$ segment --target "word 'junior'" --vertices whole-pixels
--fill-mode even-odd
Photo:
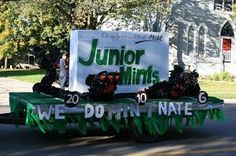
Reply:
[[[161,101],[157,104],[150,104],[146,103],[145,105],[133,104],[102,105],[102,104],[95,105],[87,104],[83,106],[76,107],[67,109],[68,108],[63,105],[50,105],[47,107],[40,105],[36,106],[35,109],[39,116],[40,121],[41,120],[45,119],[49,120],[52,115],[54,115],[55,119],[65,119],[65,113],[69,113],[79,111],[76,113],[83,113],[85,118],[90,118],[92,117],[101,118],[105,115],[107,115],[109,120],[112,120],[112,117],[115,116],[115,118],[119,120],[122,117],[126,117],[130,116],[131,117],[140,116],[140,112],[141,113],[145,112],[148,118],[152,117],[153,113],[157,113],[159,115],[164,115],[168,116],[175,115],[184,115],[188,116],[192,115],[192,103],[190,102],[161,102]],[[66,108],[67,110],[64,109]]]
[[[80,57],[78,58],[80,64],[86,66],[90,66],[93,64],[104,66],[119,66],[120,68],[121,79],[120,84],[123,85],[131,85],[146,84],[155,83],[159,81],[159,72],[154,70],[153,71],[153,66],[150,66],[146,69],[135,68],[134,66],[139,65],[141,61],[142,56],[146,55],[145,54],[145,50],[141,49],[131,50],[133,49],[126,49],[125,45],[120,47],[121,48],[108,48],[102,49],[97,47],[98,41],[98,39],[93,39],[92,42],[91,49],[89,53],[89,55],[87,59]]]

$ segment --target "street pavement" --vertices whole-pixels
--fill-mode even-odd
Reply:
[[[32,92],[32,88],[34,84],[32,83],[21,81],[13,79],[6,78],[4,77],[0,77],[0,106],[2,106],[6,108],[10,108],[5,106],[9,106],[9,92]],[[1,113],[6,110],[4,110],[0,109],[0,113]],[[9,109],[8,110],[9,112]]]
[[[207,155],[211,156],[226,155],[232,156],[236,155],[236,100],[225,100],[224,113],[225,111],[226,122],[222,122],[212,121],[207,119],[203,127],[192,128],[192,127],[185,128],[182,134],[177,132],[174,126],[168,130],[168,132],[164,135],[159,137],[156,141],[149,143],[138,143],[133,141],[131,137],[126,134],[119,136],[109,135],[104,133],[98,129],[91,130],[87,136],[81,136],[76,129],[69,129],[66,134],[60,135],[55,132],[52,132],[48,134],[43,134],[37,129],[32,130],[24,126],[4,125],[0,125],[0,156],[11,155],[91,155],[162,155],[160,156],[171,155]],[[22,91],[31,91],[32,86],[33,84],[20,81],[3,78],[0,78],[0,108],[1,112],[8,112],[9,110],[7,95],[9,92]]]

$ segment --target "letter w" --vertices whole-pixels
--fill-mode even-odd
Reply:
[[[44,111],[46,109],[44,109],[42,113],[41,108],[38,104],[37,109],[40,121],[41,119],[42,121],[45,117],[48,121],[50,118],[52,107],[52,105],[49,106],[49,108],[48,112]]]

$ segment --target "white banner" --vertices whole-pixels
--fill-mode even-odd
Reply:
[[[75,30],[71,32],[70,43],[70,61],[69,90],[72,91],[87,92],[89,87],[84,83],[89,74],[96,74],[102,71],[115,72],[119,72],[121,76],[120,84],[118,85],[116,93],[123,93],[136,92],[144,89],[161,80],[167,80],[169,73],[168,63],[169,49],[169,41],[166,33],[142,32],[130,32],[102,31],[80,30]]]

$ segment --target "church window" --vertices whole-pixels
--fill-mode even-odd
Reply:
[[[203,26],[201,26],[198,33],[198,55],[204,55],[205,46],[204,42],[205,44],[205,30]]]
[[[230,23],[228,22],[226,22],[224,26],[222,28],[221,32],[221,36],[235,37],[234,36],[234,31]]]
[[[194,51],[194,30],[193,26],[191,26],[189,27],[188,36],[188,50],[187,54],[193,53]]]
[[[236,2],[236,0],[215,0],[214,3],[214,10],[221,10],[225,11],[232,12],[233,4],[235,4]]]

